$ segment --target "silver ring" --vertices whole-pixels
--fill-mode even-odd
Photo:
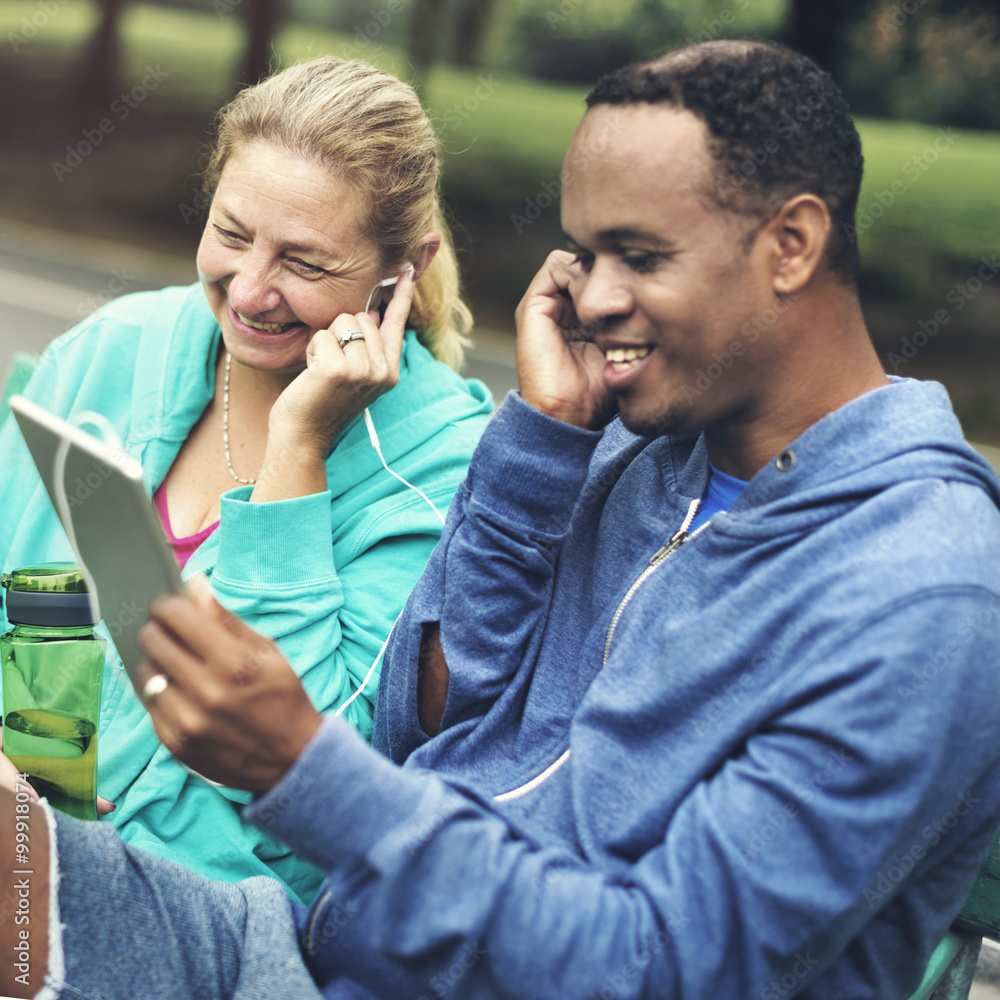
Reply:
[[[149,705],[153,700],[167,688],[169,683],[167,677],[161,673],[155,673],[144,684],[141,691],[141,699],[145,705]]]
[[[347,344],[354,341],[364,340],[365,336],[364,332],[360,330],[349,330],[344,337],[340,338],[338,342],[340,347],[342,348]]]

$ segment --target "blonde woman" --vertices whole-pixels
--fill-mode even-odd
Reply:
[[[186,576],[205,573],[220,601],[281,645],[318,709],[332,712],[356,695],[343,714],[368,736],[379,671],[369,669],[440,534],[441,520],[492,407],[485,387],[456,375],[472,317],[459,296],[456,260],[438,199],[438,154],[433,129],[410,87],[365,63],[325,58],[294,66],[239,94],[222,112],[205,182],[211,204],[197,258],[199,284],[117,299],[50,346],[24,394],[63,416],[94,409],[111,420],[130,454],[140,460],[163,527]],[[321,873],[242,820],[243,793],[210,786],[179,767],[162,747],[110,644],[99,733],[98,790],[116,806],[108,817],[123,839],[214,878],[232,881],[256,874],[273,874],[302,900],[312,895]],[[0,483],[0,551],[4,570],[72,555],[12,420],[0,432],[5,475]],[[386,471],[362,415],[366,406],[387,466],[425,494],[427,501]]]

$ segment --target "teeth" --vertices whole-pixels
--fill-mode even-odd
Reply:
[[[297,324],[291,323],[264,323],[253,321],[237,310],[234,310],[241,321],[251,328],[270,333],[278,333]]]
[[[606,360],[611,363],[616,370],[624,370],[650,354],[652,347],[646,346],[637,348],[613,348],[605,351]]]

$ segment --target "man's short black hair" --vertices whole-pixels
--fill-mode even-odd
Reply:
[[[844,97],[831,76],[806,57],[778,44],[742,40],[720,40],[697,44],[669,52],[645,63],[625,67],[603,77],[587,98],[587,106],[665,103],[688,110],[707,125],[710,151],[718,165],[708,195],[718,207],[766,219],[789,198],[808,191],[826,202],[833,222],[827,257],[831,271],[848,285],[857,286],[860,268],[854,225],[863,167],[860,139]]]

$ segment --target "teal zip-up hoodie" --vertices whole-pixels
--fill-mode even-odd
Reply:
[[[332,712],[361,684],[440,535],[441,523],[424,501],[383,469],[360,416],[340,436],[327,462],[328,492],[264,505],[248,503],[252,487],[232,489],[222,498],[220,526],[190,558],[183,575],[206,573],[222,603],[279,644],[319,709]],[[213,396],[220,332],[199,285],[131,295],[114,301],[50,345],[23,394],[64,418],[91,409],[110,419],[129,453],[141,462],[150,494],[162,483],[181,446]],[[98,754],[98,792],[118,805],[106,821],[116,825],[123,840],[211,877],[230,881],[261,874],[275,875],[298,897],[308,899],[320,882],[320,872],[241,818],[246,793],[212,787],[183,770],[160,744],[110,642],[103,682]],[[404,340],[399,384],[371,405],[370,411],[388,466],[419,488],[444,512],[465,474],[472,453],[493,406],[483,384],[465,380],[433,358],[410,331]],[[0,431],[4,475],[0,481],[0,553],[3,569],[74,557],[14,420],[6,420]],[[344,715],[364,735],[369,737],[378,672]]]

